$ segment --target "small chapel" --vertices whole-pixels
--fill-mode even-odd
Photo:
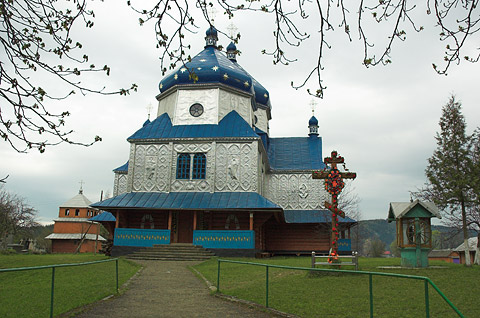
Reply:
[[[53,233],[44,238],[51,240],[52,253],[69,253],[82,252],[95,253],[100,251],[102,244],[107,240],[100,235],[100,223],[90,221],[89,219],[96,216],[101,212],[97,209],[89,206],[93,203],[83,194],[83,190],[81,186],[79,193],[64,203],[60,205],[58,218],[54,219],[54,226]]]
[[[185,243],[203,246],[218,255],[254,256],[258,253],[284,254],[327,253],[331,247],[330,230],[332,214],[323,204],[332,196],[325,190],[323,182],[312,179],[312,172],[326,168],[322,155],[322,139],[319,135],[319,122],[313,115],[308,121],[308,130],[303,137],[274,138],[270,136],[269,121],[273,119],[269,91],[251,76],[237,61],[237,47],[232,41],[223,53],[217,46],[218,34],[213,26],[206,31],[205,48],[188,62],[160,80],[159,87],[157,115],[152,121],[148,120],[126,140],[131,144],[127,162],[114,170],[114,197],[90,205],[108,212],[116,255],[135,247],[146,247],[161,244]],[[338,250],[345,253],[351,251],[350,230],[357,222],[346,216],[338,219]]]

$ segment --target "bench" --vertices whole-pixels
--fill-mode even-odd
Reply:
[[[314,268],[318,265],[339,266],[354,266],[356,271],[358,270],[358,253],[354,251],[353,250],[352,255],[338,255],[339,260],[340,259],[350,259],[350,262],[342,262],[344,261],[337,263],[329,263],[328,260],[329,255],[327,254],[323,254],[317,255],[313,250],[312,252],[312,256],[311,267]],[[322,257],[323,258],[327,260],[321,261]],[[317,261],[318,258],[320,261]]]

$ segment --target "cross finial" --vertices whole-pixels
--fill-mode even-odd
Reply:
[[[312,111],[312,115],[314,115],[314,111],[316,106],[317,106],[317,102],[313,99],[312,99],[309,104],[311,107]]]
[[[208,16],[211,24],[214,24],[215,17],[217,12],[217,10],[214,6],[210,7],[207,11]]]
[[[150,121],[150,115],[153,108],[152,104],[150,102],[146,107],[146,108],[148,112],[148,118]]]
[[[227,29],[229,33],[229,35],[232,40],[236,37],[236,32],[237,34],[238,29],[233,23],[232,21],[228,26]]]
[[[80,183],[80,187],[79,194],[83,194],[83,187],[84,181],[82,180],[78,183]]]

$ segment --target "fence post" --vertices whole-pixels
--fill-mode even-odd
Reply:
[[[426,280],[424,280],[425,286],[425,304],[426,318],[428,318],[430,317],[429,312],[429,298],[428,285],[428,281]]]
[[[269,267],[270,266],[266,265],[266,308],[269,308],[269,300],[268,302],[269,298]]]
[[[220,292],[220,288],[219,290],[220,284],[220,263],[221,263],[220,259],[217,259],[218,264],[217,275],[217,293]]]
[[[116,260],[116,292],[118,293],[119,289],[119,285],[118,272],[119,274],[118,265],[118,257]]]
[[[370,303],[370,317],[373,318],[373,288],[372,284],[373,284],[372,278],[372,274],[369,274],[369,285]]]
[[[54,289],[55,271],[55,267],[52,267],[52,275],[51,292],[51,296],[50,313],[50,318],[54,317],[53,316],[54,304]]]
[[[316,252],[312,251],[312,255],[311,266],[313,268],[315,268],[315,253]]]

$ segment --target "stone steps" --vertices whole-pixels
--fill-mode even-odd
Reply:
[[[192,260],[196,261],[203,260],[207,260],[216,254],[199,246],[195,246],[191,244],[186,244],[180,243],[182,244],[156,245],[152,247],[145,248],[141,250],[133,252],[127,256],[128,259],[155,260]]]

